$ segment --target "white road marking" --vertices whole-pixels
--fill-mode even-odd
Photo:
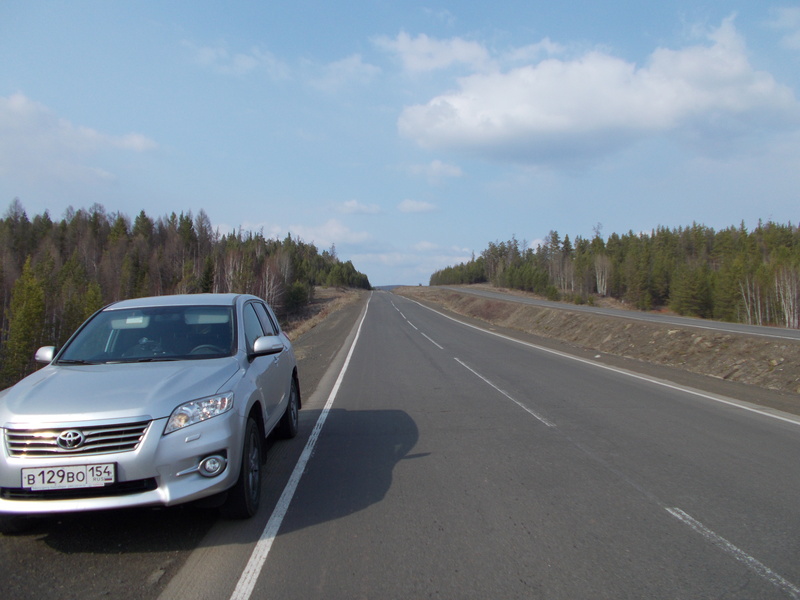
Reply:
[[[435,341],[423,332],[420,332],[423,337],[424,337],[433,344],[441,350],[444,350],[443,346],[442,346]]]
[[[720,536],[686,513],[678,508],[665,508],[668,512],[722,550],[744,564],[763,578],[784,591],[796,600],[800,600],[800,588],[790,582],[756,559],[749,555],[727,540]]]
[[[420,330],[404,315],[404,314],[394,303],[393,301],[390,301],[392,305],[395,309],[406,322],[413,328],[418,331]]]
[[[800,417],[786,413],[772,412],[744,402],[708,393],[623,369],[615,367],[528,342],[524,341],[467,323],[424,305],[416,301],[411,300],[420,306],[464,326],[531,348],[602,369],[671,389],[707,399],[719,403],[724,404],[795,425],[800,425]]]
[[[516,399],[493,383],[488,379],[470,367],[458,358],[455,358],[456,361],[497,391],[544,424],[549,427],[555,427],[554,423],[543,417]]]
[[[795,600],[800,600],[800,587],[792,583],[764,564],[714,532],[679,508],[670,508],[665,506],[647,491],[642,489],[637,485],[633,485],[663,507],[673,516],[702,536],[708,541],[751,569],[762,578],[779,588]],[[638,379],[746,410],[800,426],[800,421],[792,415],[783,416],[765,411],[749,405],[681,386],[600,363],[520,340],[466,323],[417,302],[420,306],[465,326],[532,348]],[[482,380],[549,427],[556,427],[553,423],[534,412],[456,357],[456,361]],[[623,476],[624,481],[632,482]],[[614,468],[610,469],[620,475]]]
[[[248,600],[251,596],[262,568],[264,564],[302,476],[340,387],[357,343],[369,306],[368,302],[367,305],[343,366],[315,426],[278,502],[257,543],[232,595],[230,600]]]

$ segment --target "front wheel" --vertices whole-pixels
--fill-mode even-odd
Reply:
[[[292,381],[290,395],[287,407],[278,425],[277,430],[278,435],[282,438],[287,439],[293,438],[297,435],[299,427],[299,406],[300,402],[299,395],[299,390],[297,381],[293,376]]]
[[[262,442],[259,427],[253,418],[249,417],[246,424],[241,463],[240,475],[236,483],[228,492],[227,498],[221,509],[223,516],[233,519],[248,519],[257,513],[260,503],[262,478],[261,463]]]

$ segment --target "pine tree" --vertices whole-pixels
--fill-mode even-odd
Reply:
[[[45,300],[44,289],[41,282],[34,273],[30,257],[25,262],[21,275],[14,285],[9,310],[8,333],[3,355],[2,382],[4,386],[11,385],[35,369],[34,353],[41,342],[43,325],[45,321]]]

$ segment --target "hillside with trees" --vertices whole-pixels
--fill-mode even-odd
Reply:
[[[0,222],[0,333],[2,345],[1,388],[11,384],[34,370],[33,354],[39,345],[61,345],[89,315],[108,303],[125,298],[184,293],[221,292],[252,293],[267,300],[283,320],[302,310],[313,298],[314,286],[371,288],[367,276],[356,271],[351,261],[340,262],[334,248],[320,253],[315,246],[288,235],[284,240],[267,239],[260,233],[238,231],[223,235],[214,231],[206,213],[202,210],[194,217],[190,212],[153,219],[142,211],[132,220],[121,213],[107,213],[101,204],[78,210],[69,209],[61,221],[53,221],[47,212],[29,219],[20,201],[15,199]]]
[[[490,244],[481,254],[468,262],[437,271],[430,278],[430,285],[488,283],[495,286],[530,291],[550,299],[586,303],[598,297],[611,297],[642,310],[667,308],[684,315],[727,321],[800,328],[800,229],[792,224],[760,223],[751,232],[743,225],[718,231],[699,224],[677,229],[659,228],[649,233],[610,234],[605,240],[597,227],[593,239],[561,237],[553,230],[544,243],[533,249],[513,238],[508,241]]]

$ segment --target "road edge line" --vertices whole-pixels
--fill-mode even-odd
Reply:
[[[262,568],[266,560],[302,476],[304,472],[328,415],[337,395],[358,341],[369,306],[369,299],[341,370],[302,453],[251,555],[229,600],[248,600],[251,596]]]

